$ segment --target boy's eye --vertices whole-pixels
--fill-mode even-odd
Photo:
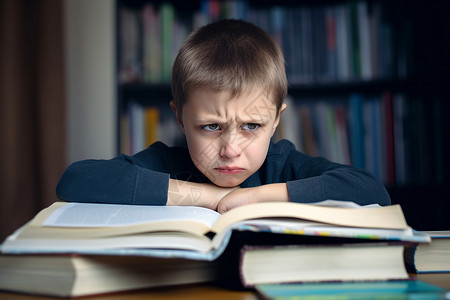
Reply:
[[[259,128],[260,126],[259,124],[253,123],[248,123],[244,125],[243,128],[245,130],[253,131]]]
[[[206,125],[202,127],[204,129],[208,131],[216,131],[220,129],[220,126],[217,124],[208,124],[210,125]]]

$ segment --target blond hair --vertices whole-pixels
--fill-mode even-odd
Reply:
[[[266,31],[246,21],[230,19],[226,19],[209,24],[198,29],[190,34],[182,46],[175,60],[172,72],[172,94],[175,105],[180,113],[183,105],[187,100],[191,91],[198,88],[210,88],[216,90],[230,90],[234,96],[255,87],[262,88],[276,105],[278,114],[287,92],[287,83],[284,58],[281,50],[277,44]]]

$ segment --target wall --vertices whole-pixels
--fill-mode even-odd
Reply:
[[[67,163],[88,158],[109,158],[115,155],[116,139],[116,113],[114,81],[114,42],[114,0],[65,0],[65,6],[64,10],[65,16],[66,69],[67,109]]]

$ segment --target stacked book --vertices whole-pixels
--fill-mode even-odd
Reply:
[[[403,256],[406,249],[430,242],[430,236],[415,231],[407,225],[399,205],[383,207],[377,206],[361,207],[345,201],[326,201],[317,204],[281,203],[261,203],[239,207],[221,215],[214,211],[198,207],[140,206],[56,202],[36,215],[32,220],[7,238],[0,247],[0,289],[18,292],[69,297],[150,287],[205,282],[217,282],[241,288],[252,288],[260,284],[322,282],[337,281],[354,282],[404,280],[409,279]]]

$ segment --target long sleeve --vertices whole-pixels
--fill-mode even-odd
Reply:
[[[390,205],[390,198],[383,184],[371,174],[362,170],[340,165],[323,171],[317,175],[307,178],[289,181],[287,183],[290,201],[307,203],[310,202],[316,202],[329,199],[351,201],[363,205],[372,204],[377,203],[381,205]]]
[[[196,169],[186,149],[168,147],[161,143],[155,143],[147,149],[133,156],[122,155],[110,160],[87,160],[74,163],[68,167],[58,183],[57,190],[57,196],[62,200],[73,202],[86,202],[109,203],[155,205],[165,205],[167,201],[169,178],[199,182],[209,182],[207,178]],[[293,144],[287,141],[281,141],[270,146],[266,161],[259,171],[248,178],[240,187],[248,187],[281,182],[287,183],[290,201],[294,202],[311,203],[329,199],[351,201],[362,205],[376,203],[383,205],[390,205],[390,198],[383,184],[371,174],[363,170],[331,162],[323,158],[309,156],[295,150]]]
[[[169,174],[159,172],[137,165],[135,160],[131,159],[124,154],[111,160],[87,160],[74,163],[69,166],[59,181],[56,192],[59,199],[72,202],[90,202],[105,203],[138,204],[165,205],[167,200],[167,194],[169,178]]]
[[[278,177],[279,182],[286,182],[287,184],[290,201],[295,202],[309,203],[321,201],[329,199],[337,200],[352,201],[361,205],[377,203],[381,205],[390,205],[391,201],[386,189],[384,186],[377,178],[367,171],[349,166],[331,162],[325,158],[317,157],[311,157],[295,150],[294,146],[289,142],[283,141],[278,143],[270,153],[275,158],[268,159],[268,163],[273,165],[268,165],[268,169],[279,170],[270,176]],[[277,178],[269,178],[268,181],[275,181]]]
[[[133,156],[122,155],[109,160],[86,160],[73,163],[66,170],[59,181],[56,192],[59,199],[72,202],[86,202],[155,205],[165,205],[167,201],[169,178],[179,178],[184,174],[187,179],[195,170],[187,150],[183,148],[172,148],[158,142]]]

